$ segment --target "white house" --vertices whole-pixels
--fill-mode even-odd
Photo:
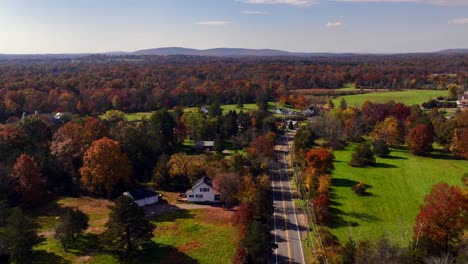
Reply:
[[[128,191],[122,194],[134,200],[134,202],[138,204],[139,208],[140,207],[157,203],[160,199],[161,195],[159,194],[153,189],[149,187],[145,187],[145,188],[136,189],[131,191]]]
[[[205,176],[196,182],[194,183],[193,187],[186,192],[187,201],[190,202],[209,202],[213,203],[220,202],[221,198],[221,196],[218,191],[217,191],[212,187],[212,183],[211,179]]]

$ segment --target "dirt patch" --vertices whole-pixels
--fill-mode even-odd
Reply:
[[[218,225],[223,224],[232,224],[232,220],[235,213],[235,210],[226,210],[222,208],[206,208],[208,209],[204,209],[200,215],[200,220],[206,223]]]
[[[186,243],[178,247],[178,249],[179,251],[187,254],[194,250],[194,249],[202,247],[204,245],[199,241],[191,241],[193,242]]]

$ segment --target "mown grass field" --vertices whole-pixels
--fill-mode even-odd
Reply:
[[[105,230],[104,226],[108,219],[109,210],[108,206],[113,204],[106,200],[86,197],[80,198],[64,198],[54,201],[31,213],[40,227],[39,233],[45,240],[35,248],[35,258],[34,263],[92,263],[97,264],[120,263],[120,260],[111,254],[103,251],[97,236]],[[155,236],[152,247],[146,254],[133,259],[130,263],[230,263],[235,252],[235,243],[237,235],[237,231],[231,223],[233,212],[224,210],[220,208],[185,210],[170,212],[150,219],[156,224]],[[53,230],[59,221],[58,217],[66,206],[78,208],[88,215],[90,219],[90,226],[84,235],[78,240],[76,244],[65,252],[60,243],[53,238]]]
[[[349,231],[355,241],[363,238],[376,239],[384,235],[397,243],[407,245],[411,237],[416,217],[425,195],[430,192],[432,186],[440,182],[445,182],[452,185],[461,185],[461,178],[463,174],[468,172],[468,161],[456,160],[451,156],[436,152],[428,157],[420,157],[412,155],[406,149],[392,150],[390,158],[378,158],[376,167],[360,168],[353,168],[348,165],[354,145],[350,145],[346,149],[334,152],[336,159],[331,192],[331,210],[335,215],[330,230],[342,241],[347,241]],[[369,195],[365,196],[357,196],[350,187],[363,180],[370,188],[368,189]]]
[[[337,107],[343,97],[345,99],[349,106],[355,106],[360,107],[364,102],[368,100],[375,103],[385,103],[392,100],[396,102],[403,103],[407,105],[421,104],[431,99],[435,99],[439,96],[446,96],[448,92],[441,90],[408,90],[406,91],[386,92],[370,93],[354,95],[350,95],[339,97],[333,100],[333,102]]]

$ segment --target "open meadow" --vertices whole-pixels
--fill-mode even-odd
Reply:
[[[333,100],[333,103],[337,106],[340,102],[343,97],[349,106],[353,106],[360,107],[364,102],[368,100],[374,103],[385,103],[392,100],[396,102],[403,103],[407,105],[421,104],[431,99],[434,99],[440,96],[447,96],[447,91],[443,90],[404,90],[406,91],[386,92],[379,92],[362,94],[341,96]]]
[[[449,155],[442,154],[436,151],[428,157],[420,157],[412,155],[405,149],[392,149],[391,156],[387,158],[377,158],[377,165],[373,167],[361,168],[354,168],[348,165],[355,144],[334,152],[336,158],[331,191],[331,211],[334,215],[331,230],[342,242],[347,241],[349,232],[354,240],[369,239],[376,239],[384,235],[395,242],[406,246],[411,238],[416,217],[425,195],[429,193],[433,185],[441,182],[445,182],[451,185],[461,185],[461,178],[463,174],[468,172],[468,161],[458,160]],[[353,192],[351,187],[362,180],[369,186],[368,195],[359,196]]]

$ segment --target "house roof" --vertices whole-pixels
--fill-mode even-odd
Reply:
[[[195,147],[201,148],[204,147],[214,147],[214,141],[196,141],[195,143]]]
[[[149,187],[145,187],[143,188],[136,189],[127,192],[134,200],[138,200],[143,199],[150,197],[158,196],[158,194],[153,188]]]
[[[204,183],[210,187],[212,187],[212,181],[209,177],[205,176],[203,177],[194,183],[192,187],[193,188],[198,185],[202,183]]]

